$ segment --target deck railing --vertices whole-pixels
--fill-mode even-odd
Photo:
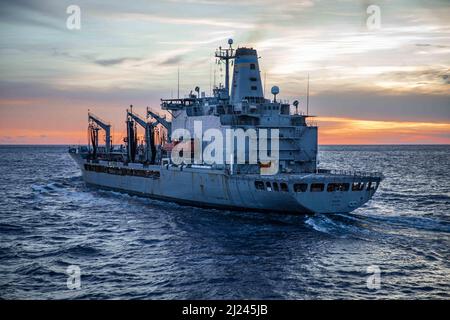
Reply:
[[[351,170],[331,169],[319,169],[318,168],[317,173],[324,173],[334,175],[343,175],[361,177],[378,178],[383,179],[384,175],[380,172],[373,172],[359,171]]]

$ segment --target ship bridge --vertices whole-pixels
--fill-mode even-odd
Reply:
[[[280,94],[280,89],[275,85],[271,90],[272,97],[266,97],[263,89],[260,72],[257,49],[246,47],[232,48],[233,41],[229,40],[229,48],[219,47],[214,56],[225,64],[225,77],[224,86],[214,87],[212,96],[206,96],[198,87],[185,98],[169,99],[161,99],[161,108],[169,112],[172,117],[171,130],[185,129],[190,132],[191,137],[195,136],[194,123],[201,120],[203,132],[209,129],[219,129],[225,134],[226,129],[269,129],[267,130],[278,129],[280,137],[279,142],[279,162],[281,170],[287,172],[314,172],[317,167],[317,127],[307,121],[309,115],[299,111],[300,104],[297,100],[292,104],[276,97]],[[260,170],[256,165],[236,165],[237,170],[248,172]],[[232,72],[229,71],[232,60],[234,62]],[[232,75],[231,87],[229,83],[230,75]],[[224,158],[229,156],[224,154]]]

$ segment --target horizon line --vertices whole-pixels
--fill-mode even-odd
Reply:
[[[318,146],[450,146],[450,143],[394,143],[372,144],[371,143],[365,144],[357,144],[346,143],[342,144],[318,144]],[[40,143],[34,144],[25,143],[21,144],[20,143],[12,144],[8,144],[0,143],[0,147],[9,146],[13,147],[24,146],[86,146],[89,144],[38,144]],[[119,146],[123,144],[114,144],[114,146]]]

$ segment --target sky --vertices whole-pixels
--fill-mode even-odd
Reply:
[[[224,72],[215,63],[214,50],[232,37],[236,46],[257,48],[263,76],[268,93],[274,84],[280,87],[279,98],[290,101],[300,100],[300,110],[305,111],[307,77],[310,77],[310,112],[319,126],[319,144],[450,144],[450,4],[449,0],[441,1],[393,0],[389,1],[263,0],[235,0],[97,1],[0,0],[0,144],[85,144],[87,139],[87,109],[112,123],[114,143],[121,143],[125,130],[125,110],[131,103],[142,116],[147,105],[158,112],[160,98],[176,97],[178,69],[180,73],[180,92],[185,95],[198,86],[209,95],[212,85],[223,82]],[[71,4],[80,7],[80,29],[67,28],[67,9]],[[379,8],[379,15],[367,10],[372,4]]]

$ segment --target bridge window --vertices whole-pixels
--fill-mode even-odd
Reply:
[[[367,189],[368,190],[375,190],[376,186],[375,188],[375,182],[370,181],[368,184]]]
[[[324,184],[322,183],[312,183],[310,189],[311,192],[322,192],[324,189]]]
[[[258,190],[263,190],[265,189],[264,184],[262,181],[255,181],[255,188]]]
[[[288,185],[285,183],[280,183],[280,185],[281,191],[286,192],[288,192]]]
[[[257,81],[257,78],[255,77],[250,77],[250,81],[254,81],[253,82]]]
[[[329,192],[340,191],[348,191],[349,189],[349,184],[347,183],[329,183],[327,187],[327,191]]]
[[[297,192],[306,192],[308,187],[308,184],[304,183],[297,183],[299,184],[294,184],[294,191]]]
[[[272,188],[270,182],[266,182],[266,190],[268,191],[272,191]]]
[[[279,191],[279,187],[277,183],[275,182],[273,182],[273,190],[275,191]]]
[[[362,191],[364,189],[365,183],[361,182],[354,182],[352,185],[352,191]]]
[[[257,86],[251,86],[251,90],[257,90]]]
[[[251,63],[250,65],[250,69],[253,70],[257,69],[256,68],[255,64]]]

